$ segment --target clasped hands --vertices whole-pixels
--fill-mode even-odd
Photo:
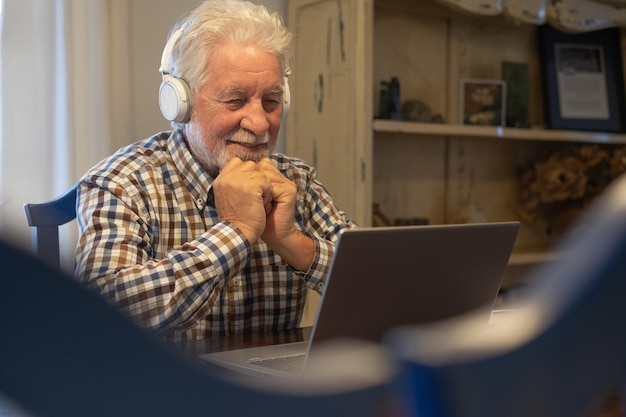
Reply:
[[[253,245],[260,236],[269,245],[285,240],[293,234],[298,232],[295,226],[295,207],[297,191],[296,185],[281,173],[267,157],[258,162],[244,161],[236,157],[230,160],[214,181],[213,188],[215,199],[215,206],[221,220],[229,221],[241,230]]]

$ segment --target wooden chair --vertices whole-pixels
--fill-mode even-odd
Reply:
[[[3,267],[0,277],[3,299],[0,303],[0,392],[27,413],[43,417],[63,417],[212,416],[229,417],[242,416],[309,417],[380,416],[391,372],[385,355],[378,346],[359,344],[347,351],[337,345],[323,353],[317,360],[328,368],[305,378],[297,378],[281,381],[254,379],[239,379],[212,371],[198,360],[183,354],[136,326],[115,308],[64,273],[47,265],[32,255],[18,250],[0,242],[0,261]],[[354,360],[357,351],[361,359]]]
[[[76,184],[62,195],[51,201],[37,204],[31,203],[24,204],[24,208],[28,224],[32,228],[32,243],[34,253],[47,264],[58,269],[60,265],[59,234],[59,226],[67,223],[76,218]]]
[[[538,268],[528,277],[526,289],[511,306],[512,310],[488,326],[482,321],[478,323],[472,314],[429,326],[398,328],[389,333],[387,342],[399,359],[401,369],[397,383],[408,416],[433,417],[488,417],[492,416],[521,417],[571,417],[592,415],[611,398],[619,398],[626,366],[626,178],[622,177],[588,210],[557,246],[557,252],[563,255],[556,260]],[[612,411],[619,415],[619,400]]]

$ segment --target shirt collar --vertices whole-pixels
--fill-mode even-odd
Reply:
[[[203,210],[209,201],[214,199],[208,197],[213,194],[212,189],[213,178],[208,174],[194,158],[189,149],[185,141],[181,129],[176,129],[171,132],[167,142],[168,150],[172,157],[174,164],[188,191],[193,198],[198,210]],[[211,205],[215,204],[212,201]]]

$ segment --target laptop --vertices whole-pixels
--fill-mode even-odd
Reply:
[[[337,242],[311,334],[308,341],[256,347],[204,354],[199,357],[211,364],[252,375],[266,377],[296,375],[304,369],[308,358],[319,346],[332,339],[362,339],[379,343],[389,329],[396,326],[438,321],[481,308],[485,309],[485,323],[488,323],[519,228],[519,222],[497,222],[491,223],[359,228],[343,232]]]

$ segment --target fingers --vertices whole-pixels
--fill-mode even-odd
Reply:
[[[268,237],[283,236],[291,232],[294,227],[295,211],[295,204],[297,192],[297,186],[282,174],[268,158],[264,159],[257,163],[250,161],[243,161],[238,158],[234,158],[226,164],[215,180],[213,186],[215,197],[215,206],[221,219],[230,221],[244,231],[250,241],[254,242],[264,232]]]
[[[272,182],[284,182],[289,181],[276,167],[268,158],[265,158],[258,162],[256,166],[259,171],[264,173]]]
[[[255,241],[265,228],[267,212],[272,201],[271,180],[262,172],[257,169],[255,162],[243,161],[238,158],[233,158],[222,170],[216,179],[213,185],[216,209],[221,219],[230,221],[244,231],[251,241]]]
[[[265,158],[257,164],[257,169],[265,174],[265,176],[271,181],[271,191],[273,200],[279,200],[282,202],[295,198],[296,191],[296,187],[294,183],[283,175],[274,165],[269,159]]]

